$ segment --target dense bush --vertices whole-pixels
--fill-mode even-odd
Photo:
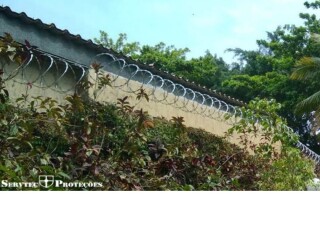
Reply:
[[[291,162],[290,154],[283,157],[262,155],[262,151],[252,156],[244,150],[229,143],[224,139],[198,129],[187,128],[178,120],[153,119],[141,110],[135,111],[126,104],[122,105],[120,98],[117,106],[101,104],[93,101],[84,102],[78,95],[66,97],[68,104],[58,105],[53,99],[37,97],[28,103],[23,103],[24,107],[14,105],[7,101],[0,104],[0,173],[1,179],[7,179],[11,181],[37,181],[38,175],[53,175],[60,178],[72,181],[98,181],[104,183],[103,190],[218,190],[303,189],[308,180],[312,178],[312,165],[307,159],[302,159],[297,151]],[[289,167],[294,171],[295,177],[290,178],[291,174]],[[287,183],[290,179],[294,181],[292,184]],[[296,179],[301,179],[299,185]],[[19,103],[24,100],[18,99]]]
[[[163,119],[153,119],[141,110],[136,111],[132,109],[128,110],[129,104],[121,105],[121,99],[117,106],[104,105],[94,102],[84,102],[78,95],[67,97],[68,104],[60,105],[50,98],[32,97],[30,102],[26,102],[22,99],[18,99],[18,106],[13,104],[8,100],[0,105],[0,149],[0,178],[12,181],[37,181],[38,175],[51,175],[72,181],[99,181],[104,183],[104,190],[182,190],[201,189],[206,190],[229,189],[235,188],[227,182],[228,176],[221,173],[221,164],[227,156],[226,149],[235,149],[229,144],[220,138],[211,135],[201,130],[185,128],[183,124]],[[208,142],[204,145],[203,138]]]

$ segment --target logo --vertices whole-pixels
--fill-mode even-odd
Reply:
[[[39,185],[45,188],[47,188],[51,187],[54,183],[54,176],[52,175],[39,175],[39,180],[38,178]]]
[[[0,190],[3,188],[17,188],[21,189],[28,188],[45,188],[47,189],[51,187],[54,188],[64,188],[68,189],[73,188],[79,188],[83,189],[94,188],[102,188],[104,183],[100,182],[83,182],[79,181],[69,182],[64,182],[63,180],[55,179],[55,175],[39,175],[38,178],[38,182],[11,182],[7,180],[1,180],[0,178]]]

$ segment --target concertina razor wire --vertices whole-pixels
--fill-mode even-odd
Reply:
[[[129,93],[135,93],[140,89],[145,87],[151,89],[148,93],[148,98],[152,101],[173,106],[187,112],[191,112],[195,114],[225,122],[230,125],[234,124],[240,120],[243,115],[240,108],[231,105],[217,98],[186,87],[179,83],[175,83],[170,80],[154,74],[148,70],[142,69],[136,64],[128,63],[123,59],[117,57],[110,53],[102,53],[95,56],[90,63],[98,62],[103,66],[103,70],[107,71],[112,76],[111,81],[112,87],[117,88]],[[72,91],[76,91],[77,87],[89,76],[88,72],[90,67],[65,59],[61,58],[39,50],[34,51],[30,50],[28,56],[23,63],[10,70],[6,70],[7,64],[1,61],[1,64],[7,79],[19,84],[32,84],[33,87],[42,88],[50,88],[61,94],[66,94]],[[304,155],[318,163],[320,162],[320,156],[306,146],[306,145],[299,141],[296,145]],[[31,78],[28,78],[28,69],[35,67],[39,68],[37,74]],[[65,84],[60,84],[64,81],[66,76],[75,80],[67,89]],[[139,87],[134,90],[130,84],[131,80],[140,83]],[[120,77],[126,81],[119,84],[117,80]],[[286,126],[287,131],[293,132],[292,128]],[[15,78],[20,74],[22,78]],[[231,116],[226,119],[226,115]]]

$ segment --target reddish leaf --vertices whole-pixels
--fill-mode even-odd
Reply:
[[[25,40],[25,43],[26,47],[30,49],[31,47],[31,43],[30,45],[29,41]]]

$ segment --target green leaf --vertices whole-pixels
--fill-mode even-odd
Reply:
[[[69,180],[73,179],[67,174],[61,171],[57,173],[57,175],[65,178]]]
[[[37,178],[39,174],[39,171],[37,169],[33,168],[33,169],[29,171],[30,175],[34,177],[35,178]]]
[[[52,166],[48,165],[46,166],[40,166],[39,168],[44,171],[45,171],[46,174],[54,174],[55,172],[54,168]]]
[[[10,127],[10,135],[12,135],[14,136],[18,133],[18,129],[17,125],[14,125]]]
[[[42,165],[48,165],[48,161],[46,159],[42,158],[41,157],[40,162]]]
[[[90,157],[92,155],[93,151],[92,149],[88,149],[86,152],[86,156]]]
[[[320,105],[320,90],[309,97],[297,104],[296,108],[295,113],[301,115],[304,113],[307,113],[318,110]]]
[[[17,177],[16,173],[10,169],[2,165],[0,165],[0,171],[2,171],[8,174],[10,177],[15,178]]]

